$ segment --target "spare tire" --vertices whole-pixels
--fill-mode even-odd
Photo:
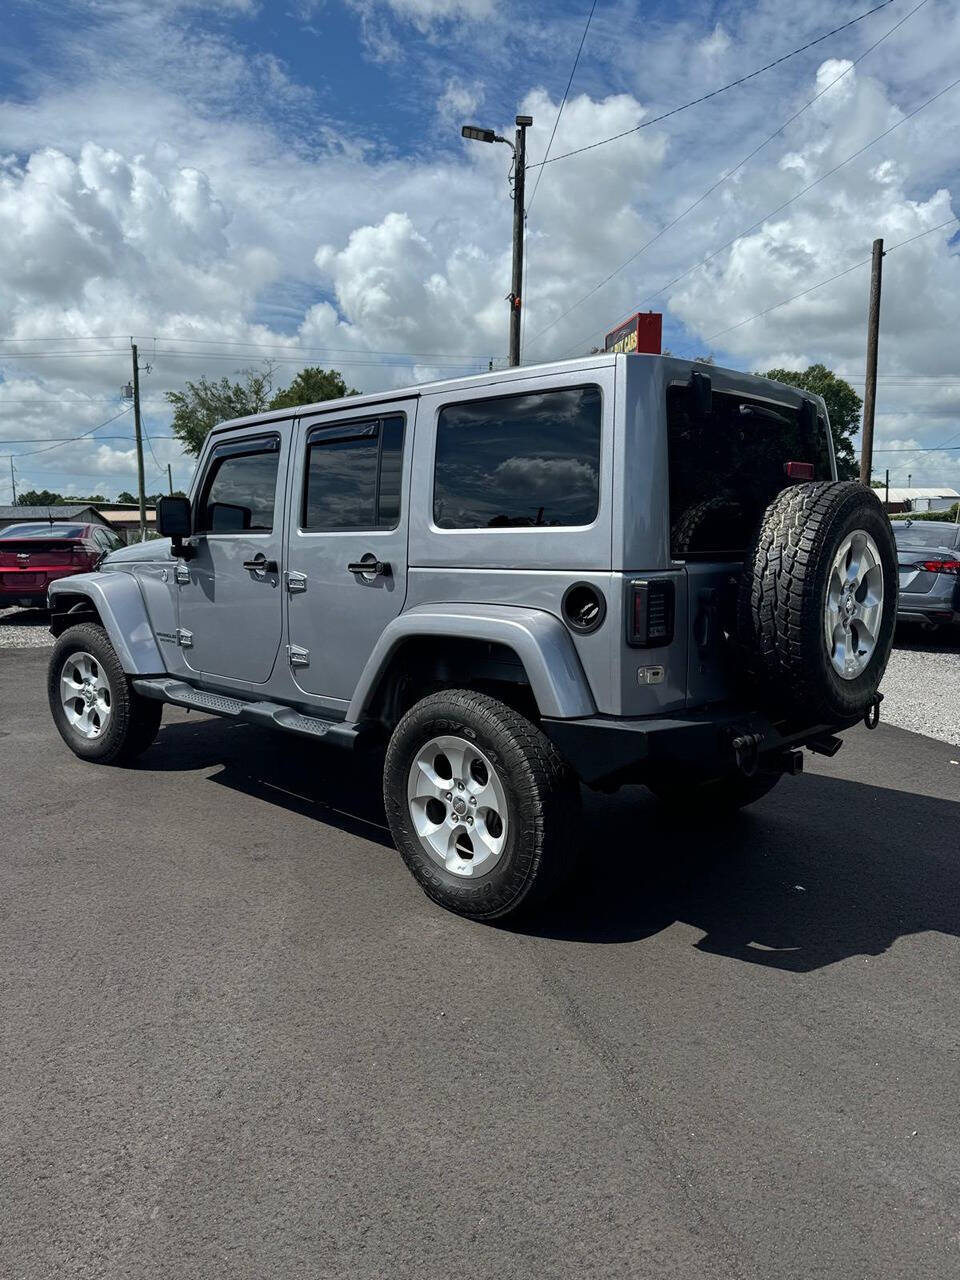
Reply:
[[[796,485],[783,490],[769,506],[745,562],[738,595],[738,638],[749,672],[761,679],[768,702],[788,713],[825,723],[861,717],[873,702],[890,654],[896,618],[898,583],[897,553],[891,525],[875,492],[858,483],[829,481]]]

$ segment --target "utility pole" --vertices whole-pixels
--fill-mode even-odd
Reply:
[[[171,465],[170,463],[167,464],[168,480],[168,487],[170,496],[173,496],[173,491],[172,470]]]
[[[138,348],[131,340],[133,371],[133,399],[135,423],[135,437],[138,475],[139,519],[140,525],[140,542],[145,541],[146,531],[146,511],[144,469],[139,382]]]
[[[510,314],[509,364],[514,367],[520,364],[524,236],[525,208],[525,130],[532,125],[532,117],[517,115],[516,119],[515,154],[512,266],[512,284],[509,299],[511,309]]]
[[[491,130],[472,125],[464,125],[461,130],[461,136],[470,140],[488,143],[500,142],[510,146],[514,153],[513,190],[512,197],[514,202],[513,221],[512,269],[511,293],[506,296],[510,306],[509,351],[509,366],[520,365],[520,343],[522,306],[523,248],[525,213],[524,203],[525,187],[525,130],[533,125],[532,116],[517,115],[515,119],[516,129],[515,144]]]
[[[885,504],[888,510],[890,501],[889,494],[889,468],[887,468],[885,474],[885,485],[886,491]]]
[[[880,310],[883,249],[883,238],[878,238],[873,241],[870,299],[869,303],[865,385],[861,455],[860,480],[862,484],[869,486],[872,473],[872,465]]]
[[[10,467],[12,491],[12,502],[15,507],[17,504],[17,496],[13,455],[10,455]]]

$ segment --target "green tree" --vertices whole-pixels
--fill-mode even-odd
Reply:
[[[327,370],[317,367],[307,367],[300,371],[288,387],[277,392],[270,401],[270,409],[279,409],[320,402],[345,396],[358,394],[356,389],[347,387],[342,375],[337,370]]]
[[[133,494],[128,491],[121,491],[118,495],[117,502],[123,504],[130,504],[138,502],[138,498]]]
[[[188,453],[198,454],[209,431],[220,422],[260,412],[268,407],[272,383],[272,368],[262,370],[246,370],[242,376],[242,381],[232,382],[225,376],[218,381],[209,381],[204,375],[196,382],[187,381],[184,391],[169,391],[164,394],[174,409],[172,424],[174,434],[179,438]]]
[[[210,429],[217,424],[229,419],[261,412],[268,408],[279,409],[312,403],[357,393],[353,388],[348,389],[339,371],[310,367],[301,370],[287,388],[272,395],[273,368],[268,365],[264,370],[245,370],[241,381],[232,382],[224,376],[218,381],[210,381],[203,375],[197,382],[187,382],[185,391],[166,392],[167,401],[174,407],[173,431],[189,453],[198,454]]]
[[[854,479],[860,474],[851,438],[859,426],[862,401],[851,385],[820,363],[799,372],[782,369],[770,369],[762,376],[795,386],[821,396],[826,404],[832,432],[836,457],[838,477],[842,479]]]
[[[61,504],[63,499],[61,494],[46,490],[36,491],[29,490],[19,493],[17,501],[18,506],[49,506]]]

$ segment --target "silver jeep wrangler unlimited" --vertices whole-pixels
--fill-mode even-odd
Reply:
[[[49,672],[49,702],[59,732],[78,757],[103,763],[130,760],[154,741],[165,701],[314,738],[351,750],[385,746],[382,790],[395,845],[429,896],[454,911],[488,921],[542,898],[563,880],[578,849],[579,782],[602,789],[643,782],[667,803],[719,813],[753,802],[802,765],[802,746],[831,755],[841,746],[837,731],[879,714],[878,685],[891,648],[897,601],[897,562],[891,526],[874,492],[856,483],[839,483],[824,403],[784,384],[672,358],[603,355],[262,414],[216,427],[202,449],[190,499],[163,499],[157,519],[166,538],[115,551],[97,572],[55,581],[49,590],[55,646]]]

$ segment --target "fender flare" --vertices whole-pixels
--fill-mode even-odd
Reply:
[[[74,575],[52,581],[48,590],[51,608],[62,607],[69,597],[80,596],[88,598],[100,618],[125,673],[138,676],[165,674],[166,668],[151,627],[138,581],[132,574],[118,571]]]
[[[364,669],[347,712],[347,722],[361,720],[375,688],[398,646],[407,639],[422,637],[477,640],[502,644],[515,652],[522,663],[541,715],[565,720],[597,714],[590,687],[570,635],[558,618],[544,610],[517,606],[439,603],[415,606],[392,620],[382,633]]]

